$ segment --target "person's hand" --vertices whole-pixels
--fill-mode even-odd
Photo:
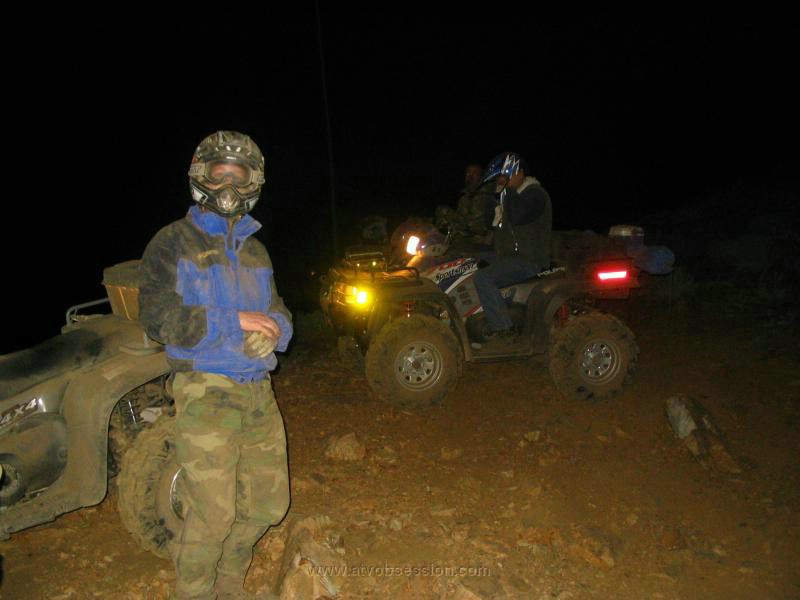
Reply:
[[[248,332],[260,332],[277,340],[281,335],[281,330],[277,322],[263,312],[250,312],[244,311],[238,313],[240,326],[243,331]]]
[[[244,351],[247,356],[251,358],[264,358],[270,355],[274,350],[277,345],[277,337],[270,336],[259,331],[246,331],[244,339]]]
[[[525,177],[524,173],[521,171],[517,171],[508,181],[507,186],[514,190],[518,189],[524,181]]]

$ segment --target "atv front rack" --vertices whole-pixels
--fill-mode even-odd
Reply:
[[[408,282],[411,277],[416,280],[420,279],[420,273],[417,268],[409,266],[402,266],[379,269],[361,268],[351,265],[345,260],[340,266],[332,269],[333,280],[363,280],[368,279],[370,283],[389,284],[398,281]],[[401,273],[408,273],[404,277]]]

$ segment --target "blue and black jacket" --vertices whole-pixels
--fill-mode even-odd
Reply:
[[[246,214],[231,227],[226,218],[193,205],[186,217],[167,226],[157,233],[145,250],[141,263],[140,318],[148,336],[166,345],[168,361],[175,371],[202,371],[222,374],[240,382],[262,380],[278,365],[274,353],[264,358],[249,358],[244,351],[244,333],[239,326],[239,311],[265,312],[279,324],[282,333],[276,349],[284,352],[293,334],[291,315],[276,290],[271,260],[264,246],[252,236],[262,225]]]

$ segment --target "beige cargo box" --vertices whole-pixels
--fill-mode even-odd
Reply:
[[[106,289],[111,305],[113,314],[132,320],[137,320],[139,315],[139,304],[138,300],[140,279],[139,270],[140,260],[132,260],[106,268],[103,273],[103,284]]]

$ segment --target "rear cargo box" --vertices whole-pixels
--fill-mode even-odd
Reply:
[[[106,289],[111,305],[114,314],[130,320],[137,320],[139,315],[139,304],[138,300],[140,279],[139,268],[140,260],[132,260],[106,268],[103,273],[103,284]]]

